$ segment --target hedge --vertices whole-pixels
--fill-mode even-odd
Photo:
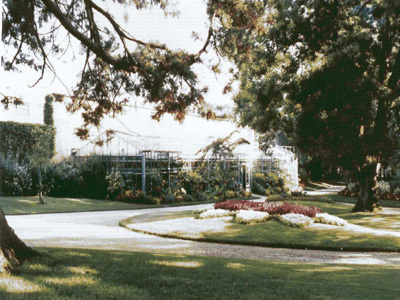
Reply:
[[[50,136],[50,141],[43,141],[48,143],[51,150],[51,156],[55,155],[54,151],[55,131],[54,127],[47,125],[23,123],[0,121],[0,155],[7,157],[12,157],[20,162],[24,161],[31,155],[33,146],[41,138],[47,138]],[[44,134],[46,131],[50,135]]]

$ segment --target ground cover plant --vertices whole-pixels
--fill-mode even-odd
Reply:
[[[228,201],[220,202],[215,204],[215,209],[223,209],[235,211],[236,210],[250,210],[266,212],[273,215],[280,214],[286,214],[291,213],[302,214],[311,217],[315,217],[316,214],[322,211],[317,207],[300,205],[286,202],[280,203],[258,202],[254,202],[247,200],[242,201]]]
[[[192,299],[199,295],[203,298],[216,299],[235,299],[239,298],[252,299],[289,299],[294,297],[305,299],[313,298],[368,299],[381,299],[383,295],[387,298],[396,298],[400,291],[397,281],[400,272],[397,266],[376,266],[346,265],[334,264],[330,265],[284,262],[259,261],[179,255],[87,250],[42,248],[38,251],[46,255],[22,266],[18,275],[0,275],[0,299],[7,299],[178,299]]]

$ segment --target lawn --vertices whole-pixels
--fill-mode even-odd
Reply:
[[[135,204],[113,201],[78,198],[62,198],[44,197],[45,206],[38,203],[38,197],[28,196],[14,196],[12,197],[0,197],[0,206],[6,215],[21,214],[29,214],[65,212],[101,211],[122,210],[139,209],[160,207],[173,206],[181,206],[201,204],[213,203],[216,201],[192,202],[183,202],[164,205]],[[250,197],[242,199],[255,199],[258,197]]]
[[[47,255],[22,265],[19,275],[0,275],[0,299],[177,299],[327,299],[397,299],[400,292],[398,281],[400,274],[400,266],[390,266],[336,265],[260,261],[192,256],[86,250],[46,249],[37,249]]]
[[[215,242],[237,244],[306,249],[346,250],[375,251],[400,251],[400,238],[391,236],[378,236],[371,233],[362,233],[345,230],[341,227],[332,227],[328,229],[312,228],[295,228],[287,226],[278,221],[273,219],[263,223],[250,225],[237,224],[234,220],[228,221],[229,226],[222,231],[214,231],[206,230],[195,237],[185,232],[171,229],[170,233],[164,235],[176,237]],[[376,229],[382,229],[400,232],[400,223],[399,214],[395,215],[388,215],[380,213],[350,213],[352,206],[345,204],[331,201],[335,196],[323,196],[323,202],[318,202],[318,196],[311,197],[309,201],[294,201],[296,204],[319,207],[322,211],[342,218],[353,224]],[[122,221],[120,225],[124,225],[146,222],[159,221],[163,219],[182,218],[191,216],[187,211],[186,213],[170,214],[163,216],[157,216],[143,215],[140,220],[136,220],[135,217]]]
[[[335,202],[339,202],[351,204],[355,204],[357,202],[357,198],[340,196],[341,195],[335,194],[328,194],[328,195],[321,197],[323,198],[327,197],[326,198],[331,200]],[[380,205],[384,207],[396,207],[400,208],[400,201],[392,200],[379,200]]]
[[[87,199],[79,198],[80,199],[72,198],[62,198],[44,197],[45,205],[38,204],[38,197],[32,197],[16,196],[14,197],[0,197],[0,207],[3,209],[4,213],[9,215],[14,214],[34,214],[41,213],[64,212],[94,211],[101,210],[111,210],[134,209],[143,207],[144,205],[131,204],[113,201]]]

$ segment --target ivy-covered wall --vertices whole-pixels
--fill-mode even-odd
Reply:
[[[11,122],[4,122],[0,121],[0,154],[6,157],[11,157],[20,162],[26,160],[31,155],[33,146],[39,141],[45,145],[49,145],[51,156],[55,154],[54,152],[55,130],[53,126],[46,125]]]

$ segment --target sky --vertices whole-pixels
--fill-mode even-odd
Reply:
[[[207,24],[206,6],[203,0],[177,1],[176,9],[180,12],[179,17],[165,16],[160,9],[154,8],[137,12],[133,7],[127,7],[108,1],[105,6],[127,31],[137,38],[144,41],[158,41],[166,44],[172,49],[184,49],[194,53],[198,52],[203,45],[203,41],[195,41],[192,36],[193,31],[198,32],[202,40],[206,38],[208,29]],[[67,94],[71,93],[71,88],[76,84],[79,73],[83,66],[84,58],[80,53],[80,48],[78,43],[74,40],[71,51],[59,58],[53,57],[50,62],[56,67],[58,79],[48,72],[43,80],[33,88],[29,87],[39,78],[40,74],[27,68],[22,69],[21,73],[15,73],[3,72],[0,87],[4,94],[18,96],[28,99],[43,99],[43,95],[52,92]],[[209,86],[210,91],[206,97],[206,101],[218,105],[232,105],[231,95],[222,95],[223,88],[228,79],[226,75],[222,74],[217,77],[205,66],[195,66],[200,82],[205,85]],[[215,59],[215,55],[211,52],[205,55],[206,59]],[[64,33],[58,36],[60,41],[64,40]],[[231,65],[225,62],[225,72]],[[124,21],[124,17],[127,13],[129,21]],[[11,49],[12,54],[16,49]]]
[[[126,108],[124,113],[116,119],[106,118],[99,129],[93,130],[91,138],[95,137],[108,129],[115,129],[138,137],[137,142],[140,147],[168,150],[175,150],[193,153],[217,138],[226,136],[236,128],[235,124],[228,122],[222,122],[208,121],[188,115],[183,123],[175,122],[171,116],[165,115],[159,123],[151,119],[151,106],[143,104],[140,99],[132,99],[131,106]],[[181,0],[174,8],[180,12],[179,18],[166,17],[162,11],[156,8],[138,12],[133,7],[127,7],[108,1],[104,5],[123,27],[138,39],[145,41],[158,41],[166,44],[172,49],[183,49],[195,53],[201,49],[208,32],[206,6],[203,0]],[[79,45],[76,41],[72,43],[72,49],[64,56],[51,58],[51,62],[57,71],[57,79],[48,71],[44,78],[35,87],[31,87],[41,74],[24,67],[20,73],[1,71],[0,90],[3,94],[21,97],[30,107],[29,116],[16,116],[0,109],[0,120],[16,117],[16,121],[29,119],[31,123],[42,123],[42,108],[45,96],[50,93],[70,94],[77,81],[79,73],[83,66],[84,58],[80,53]],[[55,104],[55,117],[58,134],[57,140],[59,153],[67,156],[72,148],[82,149],[87,142],[82,142],[73,134],[74,128],[78,127],[81,123],[79,114],[69,115],[61,104]],[[204,99],[209,103],[215,105],[227,105],[233,108],[232,94],[223,95],[222,90],[229,78],[226,71],[232,66],[226,60],[222,65],[222,74],[217,76],[206,66],[197,66],[196,70],[201,84],[209,87],[209,92]],[[205,60],[216,60],[216,55],[211,51],[205,55]],[[192,36],[193,31],[197,32],[202,40],[195,41]],[[254,139],[254,134],[247,130],[244,134],[249,138]],[[65,36],[59,35],[59,41],[63,40]]]

